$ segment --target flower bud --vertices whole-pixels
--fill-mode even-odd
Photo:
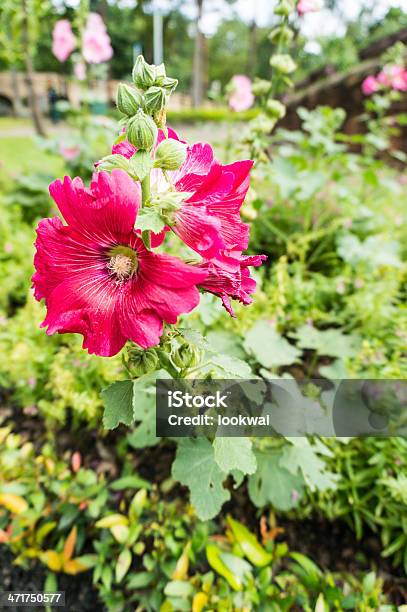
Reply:
[[[143,150],[151,150],[156,141],[158,129],[152,118],[145,114],[143,110],[139,109],[134,117],[130,119],[127,129],[127,140],[138,149]]]
[[[286,109],[284,105],[280,102],[277,100],[273,99],[269,99],[267,102],[266,108],[268,115],[275,118],[280,119],[284,117],[286,113]]]
[[[186,158],[186,145],[174,139],[166,139],[161,142],[156,151],[155,166],[165,170],[177,170],[184,162]]]
[[[175,365],[181,369],[190,368],[196,367],[202,361],[203,351],[197,347],[187,344],[183,344],[175,353],[172,358]]]
[[[252,84],[252,91],[254,95],[259,96],[266,95],[269,91],[271,87],[271,82],[264,79],[256,79]]]
[[[133,88],[121,82],[118,87],[117,96],[117,107],[119,111],[128,116],[132,116],[136,114],[139,108],[141,108],[143,104],[142,96]]]
[[[141,89],[146,90],[154,84],[156,76],[156,67],[147,63],[142,55],[139,55],[136,60],[133,70],[132,75],[134,83]]]
[[[166,77],[162,78],[164,79],[159,79],[157,80],[157,84],[158,84],[170,94],[175,90],[178,84],[178,80],[174,78]]]
[[[280,72],[284,74],[289,74],[293,72],[297,67],[296,63],[293,60],[290,55],[286,54],[274,54],[270,59],[270,65],[274,68]]]
[[[280,1],[274,10],[274,14],[284,16],[289,16],[291,12],[292,12],[294,8],[293,1],[291,0],[280,0]]]
[[[165,106],[167,102],[167,95],[164,89],[160,87],[154,86],[148,89],[145,93],[145,109],[150,113],[154,113],[162,110]]]
[[[143,376],[143,375],[156,370],[159,361],[157,353],[154,349],[142,350],[134,348],[130,348],[128,351],[128,366],[133,376],[138,377]]]

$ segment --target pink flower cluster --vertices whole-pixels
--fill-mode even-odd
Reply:
[[[102,171],[94,174],[90,189],[85,186],[80,178],[59,180],[51,184],[50,191],[66,223],[57,217],[41,220],[37,229],[35,264],[36,271],[33,277],[34,294],[37,300],[45,299],[48,313],[42,325],[49,333],[81,333],[84,337],[83,345],[89,352],[104,356],[116,355],[130,339],[145,349],[158,344],[165,323],[175,324],[179,315],[190,312],[199,304],[199,289],[210,292],[220,297],[225,307],[233,317],[231,298],[248,305],[257,283],[250,277],[249,267],[261,265],[266,256],[244,256],[243,251],[248,247],[249,227],[240,219],[240,209],[248,189],[252,161],[242,161],[224,165],[215,160],[211,145],[200,143],[187,147],[187,158],[178,170],[165,174],[157,168],[151,172],[151,192],[158,194],[169,190],[168,179],[173,189],[186,195],[161,234],[153,235],[153,248],[162,244],[168,231],[172,231],[200,257],[196,263],[185,263],[178,258],[146,248],[135,226],[141,202],[141,187],[124,170],[116,169],[109,173]],[[137,150],[126,140],[113,147],[113,152],[130,158]],[[169,129],[169,137],[178,140],[177,134]],[[158,143],[165,138],[160,130]]]
[[[244,75],[235,75],[231,80],[232,93],[229,98],[229,105],[235,112],[241,112],[250,108],[254,102],[254,96],[252,92],[252,84],[250,79]]]
[[[362,91],[364,95],[369,96],[381,90],[390,89],[403,92],[407,91],[407,70],[403,65],[386,65],[381,72],[377,76],[370,75],[362,82]]]
[[[96,13],[90,13],[87,22],[83,35],[82,44],[82,50],[84,59],[90,64],[97,64],[105,62],[112,58],[113,52],[111,45],[110,38],[107,32],[106,27],[100,15]]]
[[[76,47],[76,40],[71,28],[70,22],[65,19],[56,22],[53,31],[53,36],[52,51],[56,58],[61,62],[65,62]]]
[[[82,37],[82,54],[87,63],[92,64],[97,64],[108,61],[113,55],[110,38],[107,32],[106,27],[100,15],[96,13],[90,13]],[[60,62],[65,62],[76,47],[76,40],[68,20],[64,19],[56,22],[53,32],[53,41],[52,50],[54,54]],[[81,61],[75,68],[75,73],[80,80],[84,80],[86,69],[84,65]]]
[[[323,0],[299,0],[297,4],[297,11],[300,16],[310,12],[315,12],[320,11],[323,7]]]

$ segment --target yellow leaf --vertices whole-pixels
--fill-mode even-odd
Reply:
[[[63,551],[63,555],[65,562],[70,560],[72,558],[76,542],[77,536],[77,528],[75,525],[72,529],[65,542]]]
[[[76,575],[77,574],[88,570],[89,568],[84,565],[77,560],[75,559],[71,559],[73,560],[66,561],[63,566],[63,571],[68,574],[72,575]]]
[[[192,612],[201,612],[207,603],[208,601],[208,597],[205,593],[201,592],[199,592],[194,596],[193,601],[192,608]]]
[[[56,552],[57,551],[47,550],[40,557],[42,562],[47,565],[50,570],[57,572],[61,571],[63,562],[61,555]]]
[[[126,543],[129,535],[129,527],[125,525],[120,524],[118,525],[114,525],[110,530],[116,541],[122,544]]]
[[[174,571],[172,575],[172,580],[184,580],[187,578],[189,567],[189,555],[192,543],[188,542],[185,547],[181,555],[178,560]]]
[[[96,528],[111,528],[117,525],[128,525],[128,518],[121,514],[112,514],[105,517],[96,522]]]
[[[15,514],[20,514],[24,512],[28,509],[28,505],[25,499],[20,496],[10,493],[0,493],[0,506],[4,506],[6,509]]]

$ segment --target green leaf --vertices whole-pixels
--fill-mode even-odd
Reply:
[[[253,474],[256,470],[257,464],[255,455],[252,449],[252,443],[249,438],[239,437],[234,438],[220,437],[216,437],[213,443],[215,460],[221,470],[226,473],[232,472],[234,470],[239,470],[245,474]]]
[[[211,350],[214,352],[220,352],[239,359],[245,359],[245,354],[238,337],[235,333],[227,330],[212,330],[207,333],[206,338]]]
[[[130,172],[134,175],[141,181],[146,177],[153,167],[154,163],[150,155],[147,151],[139,151],[130,158]]]
[[[175,580],[170,582],[166,585],[164,590],[164,594],[169,597],[176,597],[187,598],[192,595],[194,591],[193,587],[188,581]]]
[[[128,475],[130,476],[125,476],[114,481],[110,484],[110,488],[115,491],[123,490],[128,489],[135,489],[144,488],[149,490],[153,487],[148,481],[136,475]]]
[[[341,330],[335,329],[331,329],[322,331],[310,325],[303,325],[294,333],[290,335],[297,339],[297,345],[303,349],[311,349],[316,350],[319,354],[339,358],[346,358],[355,356],[358,350],[360,342],[359,337],[350,335],[345,335]]]
[[[205,438],[182,440],[179,444],[175,460],[172,467],[172,474],[175,479],[190,489],[191,495],[191,502],[195,506],[198,516],[202,520],[212,519],[220,510],[223,504],[230,499],[230,493],[222,486],[226,475],[221,470],[215,460],[213,445]]]
[[[295,475],[280,465],[280,459],[281,455],[278,453],[270,453],[256,452],[257,464],[257,472],[249,477],[249,495],[254,504],[258,507],[263,507],[270,503],[278,510],[288,510],[296,506],[303,493],[304,485],[304,481],[299,475]]]
[[[131,565],[132,559],[132,555],[129,549],[124,549],[119,555],[117,559],[115,571],[116,582],[121,582],[124,577],[127,573]]]
[[[252,375],[252,371],[248,364],[241,360],[231,356],[222,354],[213,353],[209,352],[208,354],[212,363],[219,367],[225,372],[232,375],[244,379],[249,379]]]
[[[146,231],[151,231],[155,233],[158,233],[162,231],[165,225],[165,223],[161,217],[158,211],[153,208],[146,207],[139,210],[136,221],[135,227],[143,232]]]
[[[336,476],[327,470],[326,463],[318,456],[316,451],[306,438],[292,438],[293,445],[284,448],[280,462],[280,466],[286,469],[295,476],[300,470],[311,491],[317,490],[322,491],[336,487]]]
[[[247,352],[252,354],[261,365],[267,368],[278,367],[295,363],[301,355],[301,352],[280,335],[270,324],[265,321],[259,321],[246,335],[244,343],[244,347]]]
[[[319,367],[319,371],[320,375],[331,380],[336,380],[345,379],[349,377],[348,371],[342,359],[336,359],[334,362],[328,365]]]
[[[195,329],[189,328],[178,328],[178,330],[181,334],[184,339],[190,344],[202,349],[208,349],[208,343],[205,337],[201,333],[201,332]]]
[[[105,408],[103,418],[103,424],[106,429],[114,429],[121,423],[129,426],[134,422],[133,409],[133,380],[117,381],[105,389],[101,392]]]
[[[133,404],[133,410],[134,420],[138,423],[135,427],[132,433],[129,434],[127,438],[129,444],[134,448],[142,448],[155,445],[159,440],[155,433],[156,429],[155,406],[155,383],[158,378],[163,379],[171,378],[167,371],[162,369],[142,376],[134,381]]]

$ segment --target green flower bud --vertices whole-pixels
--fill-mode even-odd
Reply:
[[[173,78],[167,77],[162,78],[164,79],[157,79],[157,84],[158,84],[163,88],[170,94],[175,90],[178,84],[178,80]]]
[[[294,9],[294,5],[292,0],[280,0],[280,1],[274,10],[274,14],[279,15],[285,16],[289,16],[290,14]]]
[[[113,154],[106,156],[99,161],[96,170],[99,171],[110,171],[114,169],[120,169],[124,170],[128,173],[130,164],[129,160],[122,155],[118,154]]]
[[[167,101],[167,95],[164,89],[156,86],[151,86],[145,93],[145,109],[150,113],[161,111],[166,105]]]
[[[278,26],[273,28],[269,34],[268,37],[271,42],[276,43],[280,42],[286,44],[292,41],[294,37],[294,31],[290,28],[286,26]]]
[[[184,162],[186,158],[186,145],[174,139],[166,139],[161,142],[156,151],[155,167],[158,167],[165,170],[177,170]]]
[[[156,370],[159,362],[158,355],[154,349],[142,350],[135,348],[128,348],[128,366],[133,376],[138,377],[143,376],[143,375]]]
[[[286,54],[275,54],[270,59],[270,65],[274,68],[280,72],[284,74],[289,74],[295,71],[297,67],[296,63],[293,60],[290,55]]]
[[[203,351],[197,347],[187,344],[183,344],[175,353],[172,358],[175,365],[181,369],[190,368],[196,367],[201,362],[203,355]]]
[[[266,95],[269,91],[271,87],[271,82],[264,79],[257,79],[253,82],[252,87],[252,91],[254,95],[259,96]]]
[[[147,63],[142,55],[139,55],[136,60],[132,73],[133,80],[137,87],[144,90],[149,88],[154,84],[156,77],[156,67]]]
[[[132,116],[136,114],[139,108],[141,108],[143,104],[143,100],[141,94],[137,92],[134,88],[122,83],[120,83],[118,87],[117,96],[117,107],[119,111],[128,116]]]
[[[286,109],[284,105],[280,102],[277,100],[273,99],[269,99],[267,102],[266,108],[268,115],[275,118],[280,119],[284,117],[286,113]]]
[[[155,123],[151,117],[145,114],[143,110],[139,109],[134,117],[130,119],[127,128],[127,140],[139,150],[151,150],[157,139],[158,129]]]

